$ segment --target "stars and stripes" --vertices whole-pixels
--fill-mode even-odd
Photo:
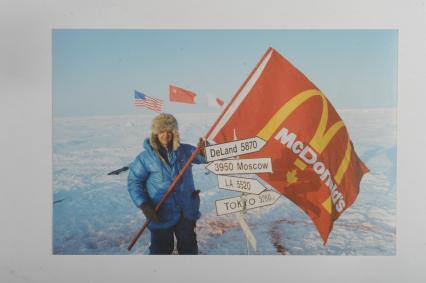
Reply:
[[[134,95],[135,100],[134,102],[135,106],[140,107],[145,107],[152,110],[157,112],[161,112],[164,105],[164,104],[163,100],[143,94],[144,93],[135,90]]]

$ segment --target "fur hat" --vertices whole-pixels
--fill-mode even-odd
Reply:
[[[177,121],[173,115],[165,113],[161,113],[155,117],[152,121],[150,141],[151,146],[154,150],[158,151],[158,147],[159,143],[158,141],[157,134],[164,131],[168,131],[172,132],[173,136],[172,143],[173,150],[175,150],[179,147],[180,143],[180,138],[178,130],[178,125]]]

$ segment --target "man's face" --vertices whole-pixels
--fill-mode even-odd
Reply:
[[[167,146],[171,141],[173,137],[173,136],[172,132],[168,131],[163,131],[158,134],[157,135],[158,139],[162,146],[167,147]]]

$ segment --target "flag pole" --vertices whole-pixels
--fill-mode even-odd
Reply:
[[[230,107],[254,73],[258,68],[261,63],[272,48],[270,46],[268,49],[246,79],[242,84],[233,97],[208,131],[204,136],[204,140],[207,140],[214,129]],[[192,162],[196,155],[200,150],[200,144],[198,144],[196,148],[177,176],[171,184],[160,200],[158,204],[156,205],[155,209],[156,213],[174,188],[176,184],[181,178],[183,174],[187,169]],[[128,246],[128,251],[130,251],[136,242],[150,223],[148,218],[143,225],[133,236]]]

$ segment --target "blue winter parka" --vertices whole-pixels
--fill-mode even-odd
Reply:
[[[128,185],[128,191],[135,205],[140,208],[145,203],[151,201],[155,207],[176,177],[195,149],[194,145],[182,144],[175,150],[168,151],[169,164],[160,158],[158,153],[152,147],[147,137],[144,142],[144,147],[145,151],[141,152],[129,166]],[[148,227],[150,229],[166,229],[177,224],[181,216],[194,221],[200,218],[201,214],[199,210],[200,204],[200,199],[198,194],[193,194],[195,189],[192,171],[192,165],[191,163],[180,180],[166,199],[157,213],[160,219],[160,222],[151,221]],[[206,163],[205,157],[198,153],[192,162],[196,164]]]

